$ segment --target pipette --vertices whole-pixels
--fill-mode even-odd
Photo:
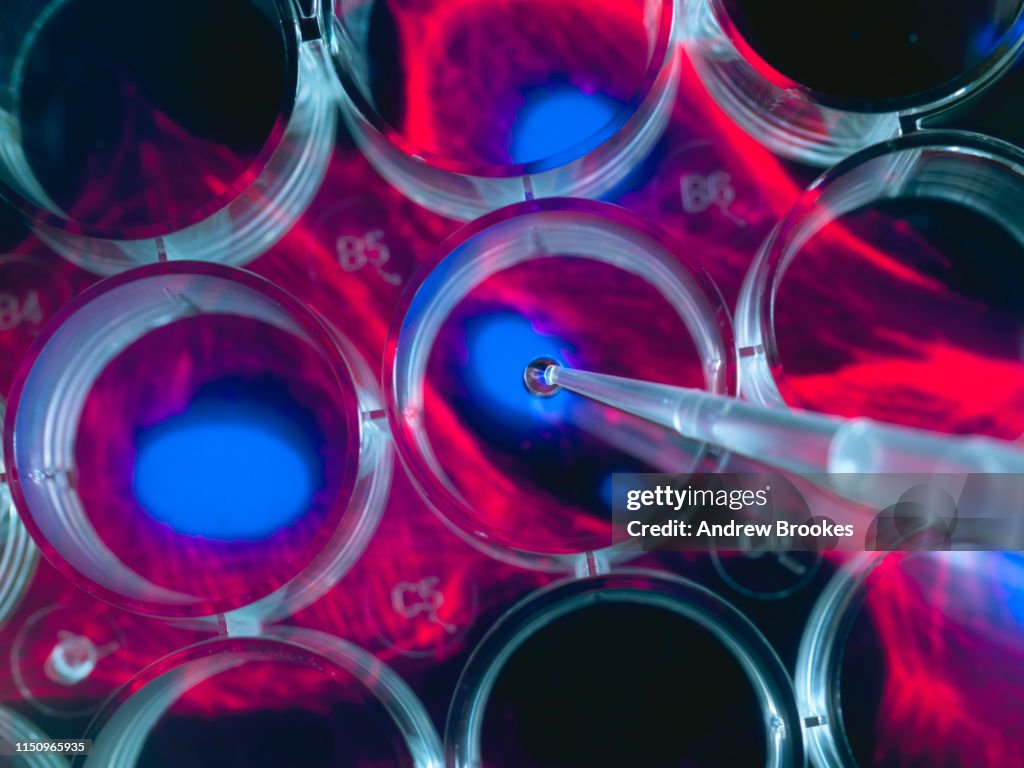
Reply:
[[[848,419],[792,409],[772,409],[696,389],[658,384],[568,368],[549,358],[537,358],[523,372],[527,389],[539,397],[551,396],[564,389],[669,428],[687,438],[711,444],[798,475],[823,475],[838,493],[853,500],[874,503],[890,499],[879,475],[889,474],[922,475],[987,473],[992,474],[1024,473],[1024,449],[1007,442],[979,436],[946,436],[922,430],[884,424],[865,418]],[[996,497],[1004,503],[1009,499],[1004,491]]]

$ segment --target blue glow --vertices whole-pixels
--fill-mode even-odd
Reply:
[[[1008,601],[1008,607],[1013,618],[1019,623],[1024,624],[1024,556],[1020,553],[1004,553],[1000,556],[1003,558],[1002,581],[1007,591]]]
[[[600,94],[584,92],[567,84],[536,89],[527,94],[525,104],[517,115],[511,130],[509,152],[514,163],[528,163],[545,159],[580,145],[582,155],[605,139],[604,135],[621,107],[617,102]]]
[[[980,59],[989,55],[998,43],[1000,35],[999,30],[994,23],[990,22],[979,27],[970,44],[972,55]]]
[[[600,497],[607,509],[614,510],[614,474],[622,472],[629,472],[629,470],[614,470],[603,478],[600,485],[599,492]]]
[[[998,46],[1002,39],[1012,40],[1017,39],[1024,30],[1024,19],[1020,19],[1010,28],[1005,32],[1001,34],[999,27],[993,22],[982,25],[975,34],[970,44],[971,54],[978,59],[982,59],[990,55]]]
[[[194,403],[188,411],[140,434],[133,480],[134,496],[150,515],[182,534],[222,540],[261,540],[292,523],[308,511],[321,473],[315,446],[301,429],[266,405],[215,400]]]
[[[496,410],[493,415],[515,423],[525,417],[535,420],[539,418],[564,414],[569,399],[559,395],[549,398],[539,398],[527,391],[523,379],[526,366],[537,357],[548,356],[570,365],[572,351],[564,341],[538,332],[525,317],[509,313],[502,313],[474,319],[467,326],[467,372],[472,396],[479,399],[482,405]]]

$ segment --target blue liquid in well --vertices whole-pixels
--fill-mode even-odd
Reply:
[[[495,415],[517,421],[525,417],[535,421],[538,417],[563,415],[568,403],[567,397],[537,398],[526,389],[523,378],[527,365],[538,357],[547,356],[571,365],[566,356],[572,352],[564,341],[537,331],[527,319],[519,315],[502,313],[474,319],[467,324],[467,376],[472,395],[481,399],[482,403],[496,411]]]
[[[514,163],[527,163],[541,160],[580,146],[581,156],[605,139],[604,133],[611,125],[620,107],[617,102],[600,94],[584,92],[570,85],[565,84],[536,89],[526,94],[526,102],[517,115],[511,130],[509,152]]]
[[[312,436],[267,405],[214,399],[196,401],[187,411],[139,434],[133,481],[135,498],[150,515],[181,534],[221,540],[261,540],[290,525],[309,510],[323,473]]]

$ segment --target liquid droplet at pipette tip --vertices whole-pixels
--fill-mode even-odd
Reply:
[[[560,391],[561,387],[551,381],[550,373],[552,368],[557,368],[560,364],[552,358],[542,356],[535,359],[529,363],[524,371],[524,384],[530,393],[539,397],[550,397]]]

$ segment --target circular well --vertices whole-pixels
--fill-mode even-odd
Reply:
[[[803,766],[801,726],[787,673],[761,633],[731,605],[704,588],[674,576],[645,571],[627,571],[558,583],[535,593],[506,614],[477,647],[462,674],[449,715],[445,739],[449,766],[521,766],[620,765],[633,760],[653,766],[747,764],[760,758],[768,766]],[[555,648],[571,655],[554,666],[549,662]],[[675,736],[689,738],[681,745]]]
[[[1024,370],[1019,341],[1024,325],[1015,288],[1024,265],[1024,235],[1017,212],[1024,201],[1024,157],[1018,149],[993,139],[964,132],[923,132],[874,146],[842,163],[815,181],[765,244],[747,275],[736,316],[742,395],[762,405],[794,407],[945,432],[1015,439],[1024,431]]]
[[[551,200],[512,206],[471,224],[447,241],[407,294],[388,341],[385,383],[390,421],[402,459],[425,499],[457,530],[490,553],[536,567],[570,570],[582,554],[610,549],[613,536],[609,492],[612,474],[623,472],[691,472],[715,461],[704,445],[683,440],[670,431],[564,391],[542,399],[528,392],[523,377],[529,363],[542,355],[584,370],[728,393],[733,389],[731,330],[727,308],[707,274],[687,260],[670,240],[617,207],[581,201]]]
[[[350,567],[375,528],[391,474],[384,433],[363,421],[364,411],[372,409],[373,385],[347,344],[293,298],[255,275],[216,265],[180,262],[141,268],[94,286],[58,316],[36,343],[13,391],[5,434],[14,501],[44,554],[60,571],[94,595],[125,608],[154,616],[201,619],[232,613],[241,620],[262,621],[283,616],[318,597]]]
[[[564,195],[595,197],[609,191],[652,149],[668,120],[680,72],[672,38],[677,7],[669,0],[549,3],[544,0],[470,0],[466,2],[380,0],[368,3],[346,1],[335,3],[334,64],[346,96],[345,116],[360,147],[385,178],[418,203],[455,218],[470,219],[519,200]]]
[[[899,764],[1021,765],[1020,704],[1024,697],[1024,658],[1019,640],[1024,613],[1024,561],[1018,553],[955,551],[887,554],[868,553],[846,565],[827,586],[812,611],[799,649],[796,672],[797,699],[805,720],[809,754],[817,768],[863,768]]]
[[[93,754],[75,760],[78,768],[144,768],[176,765],[269,767],[289,763],[318,768],[388,764],[408,768],[441,768],[440,742],[426,711],[408,687],[393,671],[362,649],[330,635],[307,629],[274,627],[255,637],[221,639],[204,642],[176,652],[142,671],[115,696],[90,726],[88,738],[94,738]]]

